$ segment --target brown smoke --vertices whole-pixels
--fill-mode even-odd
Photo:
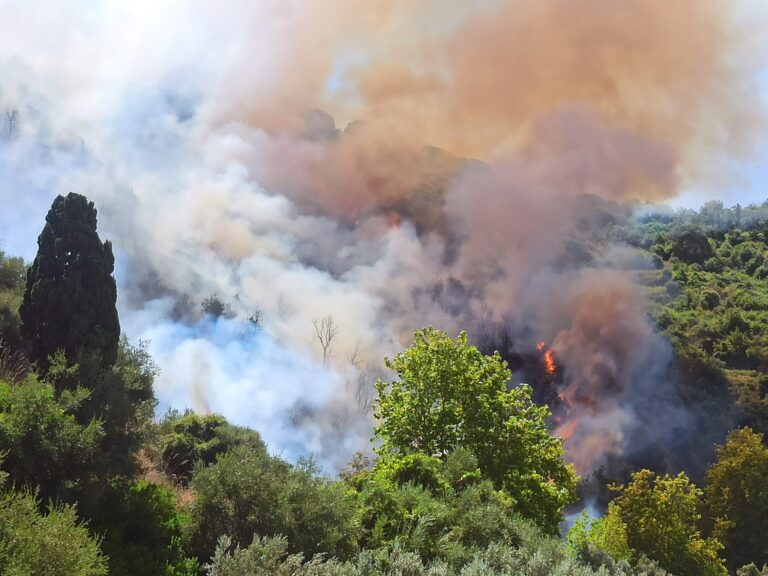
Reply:
[[[450,173],[455,167],[432,162],[421,151],[424,145],[436,146],[459,156],[496,161],[523,154],[567,153],[571,146],[593,147],[621,172],[619,182],[606,182],[599,191],[642,199],[663,199],[674,195],[682,178],[696,176],[699,163],[713,160],[712,152],[748,144],[759,118],[747,76],[735,64],[749,34],[737,26],[727,3],[720,0],[636,0],[628,3],[609,0],[528,0],[479,3],[471,9],[459,2],[378,2],[362,4],[338,0],[331,5],[306,2],[299,8],[277,10],[271,17],[284,33],[281,53],[272,66],[269,86],[263,86],[239,68],[227,76],[215,116],[219,121],[242,122],[268,133],[261,156],[250,161],[255,177],[269,187],[332,213],[356,216],[410,195],[435,181],[437,173]],[[325,139],[307,132],[304,119],[308,109],[323,108],[342,121],[360,120],[359,124],[325,133]],[[609,139],[602,139],[589,122],[568,126],[550,117],[578,107]],[[328,90],[329,76],[338,84]]]

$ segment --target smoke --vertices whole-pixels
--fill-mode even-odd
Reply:
[[[161,406],[215,411],[260,430],[272,447],[296,455],[313,452],[328,469],[339,468],[354,451],[368,447],[373,380],[383,374],[382,357],[402,350],[414,329],[430,323],[452,332],[467,327],[479,342],[492,326],[510,335],[516,352],[532,353],[538,340],[547,340],[563,368],[562,391],[579,390],[566,417],[578,423],[566,445],[582,470],[589,471],[606,457],[665,440],[689,422],[665,375],[671,352],[646,319],[646,299],[627,266],[612,264],[595,231],[623,216],[620,202],[670,199],[683,187],[720,176],[728,160],[751,149],[764,117],[753,88],[752,35],[742,12],[719,0],[637,0],[630,5],[606,0],[379,1],[201,2],[96,2],[86,11],[73,0],[5,5],[0,20],[0,109],[19,112],[0,145],[0,223],[8,251],[30,256],[47,207],[56,194],[74,190],[97,202],[101,234],[114,240],[118,258],[119,305],[124,328],[131,337],[147,339],[162,371],[156,387]],[[324,358],[312,321],[330,316],[338,328]],[[232,314],[218,319],[204,316],[200,302],[215,293]]]

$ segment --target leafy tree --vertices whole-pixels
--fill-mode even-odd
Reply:
[[[350,482],[359,489],[359,505],[358,520],[361,530],[361,546],[367,549],[393,549],[397,544],[406,550],[418,553],[423,560],[432,561],[439,559],[453,566],[463,565],[478,551],[495,542],[513,544],[519,542],[520,519],[513,512],[511,500],[502,492],[496,491],[490,481],[481,479],[476,460],[469,452],[461,449],[448,456],[446,461],[419,453],[415,453],[379,464],[374,471],[362,473]]]
[[[94,471],[100,452],[103,430],[100,422],[94,419],[85,425],[78,423],[74,414],[87,398],[88,392],[80,388],[57,396],[51,384],[39,381],[36,375],[32,374],[18,384],[0,383],[0,454],[6,453],[4,467],[15,485],[39,489],[39,493],[44,499],[70,497],[80,489]]]
[[[38,252],[27,276],[27,283],[20,311],[23,335],[29,343],[31,357],[43,370],[47,370],[49,358],[61,350],[71,362],[79,362],[84,354],[93,355],[105,366],[111,366],[117,359],[120,328],[116,306],[116,284],[113,277],[114,259],[110,242],[101,242],[97,232],[97,213],[94,204],[79,194],[71,193],[64,197],[58,195],[46,217],[46,223],[38,240]]]
[[[717,448],[717,460],[708,470],[706,479],[704,515],[708,526],[726,546],[724,554],[731,569],[753,562],[759,565],[768,563],[768,489],[768,450],[763,443],[763,437],[748,428],[741,428],[730,433],[725,444]]]
[[[23,287],[26,276],[27,268],[22,258],[8,256],[3,250],[0,250],[0,290],[8,290],[17,291]]]
[[[717,552],[723,547],[716,538],[703,538],[697,528],[700,518],[699,509],[701,505],[702,491],[690,482],[683,472],[674,477],[667,475],[657,478],[652,471],[642,470],[633,474],[630,484],[623,486],[612,486],[620,493],[613,502],[612,510],[619,516],[627,530],[627,543],[634,552],[634,557],[644,554],[677,576],[726,576],[727,571]]]
[[[672,247],[672,255],[687,263],[694,263],[701,264],[713,256],[713,250],[706,235],[698,229],[694,228],[690,228],[682,233],[674,239]]]
[[[241,445],[218,457],[216,463],[200,470],[193,476],[192,487],[196,496],[192,512],[192,544],[199,558],[206,561],[212,555],[218,538],[223,535],[230,535],[236,544],[244,544],[251,541],[254,534],[267,536],[282,534],[287,537],[292,552],[302,552],[308,555],[324,553],[346,558],[355,551],[354,502],[346,493],[343,485],[317,477],[315,468],[307,462],[296,467],[249,445]]]
[[[20,319],[18,311],[22,301],[26,271],[26,265],[22,259],[9,257],[0,249],[0,339],[13,350],[17,351],[21,348]]]
[[[377,382],[378,398],[375,415],[380,423],[374,434],[381,442],[377,450],[383,458],[400,457],[416,451],[442,459],[457,447],[466,448],[476,456],[480,470],[498,488],[503,488],[520,514],[535,521],[548,532],[555,533],[565,505],[573,500],[577,478],[571,466],[564,463],[562,441],[551,436],[545,421],[550,414],[546,407],[538,407],[531,401],[531,388],[525,385],[508,390],[511,373],[498,353],[487,357],[468,344],[467,333],[461,333],[455,341],[444,333],[430,327],[416,332],[411,346],[393,359],[386,359],[387,366],[398,374],[398,380],[389,383]]]
[[[239,445],[250,445],[254,450],[266,452],[266,448],[258,432],[242,427],[235,426],[227,422],[223,416],[214,414],[202,416],[190,412],[182,415],[169,414],[160,425],[161,458],[166,472],[179,483],[186,485],[191,478],[193,470],[196,464],[201,467],[213,464],[218,456]]]
[[[147,351],[144,342],[134,347],[124,337],[119,343],[116,361],[111,367],[105,367],[92,356],[83,357],[80,364],[70,364],[61,351],[52,357],[47,376],[61,394],[83,387],[89,391],[88,397],[78,408],[76,414],[78,422],[88,422],[94,419],[100,420],[104,431],[98,467],[94,472],[102,479],[107,479],[116,474],[131,476],[135,471],[135,453],[148,437],[152,429],[152,417],[156,402],[152,386],[157,369]]]
[[[89,535],[87,528],[78,519],[74,507],[66,506],[58,508],[50,507],[45,515],[40,512],[40,502],[32,493],[11,491],[2,486],[4,479],[0,477],[0,571],[6,576],[103,576],[107,574],[106,560],[100,551],[98,541]]]
[[[178,511],[175,492],[167,487],[142,480],[132,481],[116,480],[111,482],[98,507],[98,514],[91,520],[94,530],[104,535],[102,546],[109,559],[109,573],[113,576],[195,576],[200,568],[196,559],[186,557],[183,550],[185,543],[185,530],[188,518]]]
[[[609,554],[614,560],[632,560],[632,551],[629,546],[627,526],[622,520],[620,511],[616,505],[611,502],[605,515],[597,519],[591,519],[585,510],[568,532],[568,541],[575,550],[582,551],[590,547],[601,550]]]

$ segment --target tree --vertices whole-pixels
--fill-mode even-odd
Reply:
[[[26,276],[27,266],[21,258],[9,257],[0,249],[0,338],[15,352],[19,352],[21,347],[19,308],[21,304]]]
[[[302,552],[310,556],[320,552],[340,557],[348,557],[356,551],[353,499],[347,495],[343,485],[317,477],[315,468],[305,463],[295,467],[277,458],[271,457],[262,449],[242,444],[219,457],[215,464],[197,471],[193,476],[192,487],[196,495],[192,515],[192,544],[198,557],[205,561],[213,554],[218,538],[223,535],[230,535],[237,545],[247,545],[256,535],[271,536],[281,534],[287,537],[291,552]]]
[[[621,512],[615,504],[611,502],[605,515],[601,518],[591,519],[585,510],[568,532],[568,540],[572,547],[581,553],[589,547],[601,550],[607,553],[615,560],[630,560],[632,556],[632,551],[629,546],[627,528],[621,517]]]
[[[46,223],[38,239],[38,254],[29,270],[20,314],[22,322],[22,334],[29,344],[31,361],[36,361],[43,371],[47,370],[49,358],[61,349],[70,362],[79,362],[84,355],[94,355],[105,366],[112,366],[117,357],[120,328],[116,306],[117,289],[113,274],[114,260],[110,241],[102,243],[97,232],[97,212],[93,204],[80,194],[71,193],[64,197],[58,195],[46,217]]]
[[[136,471],[135,454],[152,430],[152,419],[156,402],[152,386],[157,369],[146,349],[146,344],[140,342],[138,346],[133,346],[123,337],[119,343],[116,360],[112,366],[104,368],[95,356],[84,356],[79,364],[70,364],[61,352],[52,357],[47,376],[59,395],[82,388],[88,390],[88,396],[75,412],[78,422],[85,423],[97,418],[101,423],[104,432],[98,466],[92,471],[98,479],[105,480],[116,474],[129,476]],[[81,509],[87,508],[86,503],[81,501]]]
[[[166,472],[178,483],[185,485],[190,481],[195,466],[202,467],[213,464],[219,455],[227,452],[236,446],[247,445],[266,454],[266,447],[258,432],[244,427],[239,427],[228,423],[223,416],[214,414],[201,416],[190,412],[182,415],[170,414],[160,423],[161,458]]]
[[[627,531],[627,542],[636,561],[642,554],[655,561],[663,568],[678,576],[726,576],[728,572],[718,554],[723,545],[716,538],[703,538],[697,527],[700,518],[699,509],[701,505],[702,491],[689,481],[684,472],[674,477],[667,475],[658,478],[650,470],[642,470],[633,474],[630,484],[623,486],[612,486],[619,494],[612,504],[611,511],[619,516]]]
[[[763,436],[746,427],[731,432],[724,445],[717,448],[717,461],[709,468],[706,478],[704,515],[708,528],[724,542],[726,560],[732,570],[749,563],[760,565],[768,563],[768,542],[766,538],[768,531],[768,450],[763,443]]]
[[[381,441],[377,451],[384,458],[396,458],[418,451],[444,460],[455,448],[464,447],[476,456],[481,471],[497,488],[503,488],[520,514],[535,521],[547,532],[555,533],[562,518],[562,507],[574,500],[577,477],[571,466],[564,463],[562,441],[551,436],[546,420],[550,414],[546,407],[538,407],[532,402],[530,386],[522,385],[508,390],[511,373],[497,352],[492,356],[485,356],[468,343],[467,334],[462,332],[454,341],[444,333],[430,327],[416,332],[411,346],[393,359],[386,359],[386,366],[396,372],[399,379],[389,383],[378,381],[376,387],[379,394],[375,414],[380,424],[375,430],[375,438]]]
[[[331,348],[332,343],[338,332],[339,328],[331,315],[327,315],[321,318],[313,320],[316,336],[321,346],[323,357],[323,362],[325,366],[332,355]]]
[[[186,517],[179,513],[174,489],[142,480],[131,481],[113,480],[103,496],[99,506],[99,512],[92,520],[91,526],[95,532],[103,535],[102,548],[109,558],[109,575],[114,576],[195,576],[199,571],[199,565],[196,560],[185,556],[183,549],[185,542],[184,533]]]
[[[92,421],[86,425],[79,424],[73,416],[87,396],[87,391],[80,389],[57,396],[52,385],[39,381],[33,373],[23,381],[15,384],[0,382],[0,454],[6,454],[4,467],[15,485],[37,490],[43,499],[69,499],[77,492],[92,473],[100,453],[103,430],[100,422]]]
[[[11,576],[103,576],[107,574],[106,560],[99,549],[99,542],[89,535],[87,527],[79,522],[75,509],[69,506],[57,508],[50,506],[46,514],[40,513],[40,501],[33,493],[8,490],[4,485],[5,477],[0,473],[0,570],[3,574]]]
[[[684,262],[691,264],[695,263],[702,264],[715,254],[706,235],[697,228],[690,228],[681,233],[673,242],[672,250],[672,254]]]

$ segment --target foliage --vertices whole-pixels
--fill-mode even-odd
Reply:
[[[18,310],[22,300],[27,267],[24,261],[20,258],[10,257],[0,250],[0,340],[3,340],[10,349],[19,352],[21,347],[20,322]]]
[[[499,488],[503,488],[520,514],[534,520],[548,532],[555,533],[565,505],[573,501],[577,478],[571,466],[564,464],[562,442],[552,437],[546,423],[549,412],[545,407],[538,407],[531,401],[531,389],[524,385],[508,390],[511,374],[499,355],[485,356],[468,343],[467,333],[462,333],[454,340],[432,328],[416,331],[411,346],[393,359],[386,359],[387,367],[396,372],[399,379],[389,383],[377,382],[378,399],[375,414],[379,422],[374,435],[382,442],[376,451],[385,458],[404,457],[415,450],[444,460],[453,449],[461,446],[476,455],[480,471]]]
[[[590,548],[601,550],[608,554],[615,560],[632,560],[632,551],[629,546],[627,527],[621,517],[621,512],[615,504],[611,503],[605,515],[601,518],[591,519],[585,510],[568,532],[568,541],[573,548],[578,551],[584,551]]]
[[[65,197],[57,195],[46,217],[46,223],[38,240],[38,252],[28,272],[26,288],[20,310],[22,334],[29,344],[30,357],[45,372],[50,358],[61,350],[71,362],[79,362],[85,354],[94,356],[106,367],[111,366],[117,359],[120,329],[116,305],[117,290],[113,275],[114,259],[110,242],[101,243],[97,231],[97,213],[94,204],[79,194],[70,193]]]
[[[734,569],[750,562],[760,565],[768,563],[768,542],[766,538],[768,531],[768,449],[763,443],[763,437],[747,428],[741,428],[730,433],[725,444],[717,448],[717,461],[709,468],[706,479],[704,516],[708,527],[725,545],[724,554],[730,568]]]
[[[171,413],[160,424],[161,459],[166,472],[179,483],[185,485],[190,481],[195,465],[203,467],[214,463],[219,455],[227,452],[236,446],[247,445],[256,450],[266,453],[266,448],[258,432],[229,424],[223,416],[214,414],[202,416],[189,412],[182,415]]]
[[[325,553],[340,557],[347,557],[356,551],[356,531],[353,523],[354,503],[341,484],[332,482],[317,476],[317,471],[311,463],[301,463],[295,467],[277,458],[269,456],[264,450],[247,445],[241,445],[218,457],[215,464],[197,471],[193,477],[192,486],[196,496],[192,513],[192,546],[200,560],[210,559],[220,535],[230,535],[235,543],[242,545],[251,541],[254,534],[267,536],[281,534],[287,536],[291,552],[302,552],[310,556],[319,553]]]
[[[737,576],[768,576],[768,566],[764,566],[762,570],[758,569],[756,565],[753,562],[752,564],[746,565],[742,567],[736,572]]]
[[[690,482],[684,473],[674,476],[665,475],[657,478],[653,472],[645,470],[634,473],[629,485],[612,487],[620,493],[613,502],[612,510],[627,528],[627,544],[633,551],[636,559],[641,553],[658,562],[660,566],[679,576],[705,576],[726,575],[727,571],[718,554],[722,546],[716,538],[703,538],[697,528],[700,518],[699,509],[701,505],[702,491]]]
[[[208,576],[370,576],[374,575],[387,576],[504,576],[512,574],[526,576],[663,576],[667,573],[648,561],[634,569],[625,562],[614,562],[608,557],[605,563],[593,566],[572,552],[559,540],[544,536],[530,525],[525,531],[524,540],[520,546],[495,543],[473,554],[469,562],[460,567],[452,567],[443,562],[428,562],[415,553],[406,550],[397,544],[390,549],[377,551],[363,551],[356,559],[346,562],[316,556],[307,562],[301,554],[290,554],[287,541],[283,537],[264,538],[256,537],[247,548],[232,546],[231,540],[225,537],[220,540],[208,571]]]
[[[86,526],[79,522],[74,508],[70,506],[50,507],[45,515],[39,511],[40,503],[34,495],[0,489],[0,568],[4,576],[102,576],[107,574],[106,560],[100,551],[98,541],[89,535]]]
[[[44,499],[62,497],[75,493],[92,473],[95,467],[104,434],[101,422],[93,420],[85,424],[79,424],[74,415],[88,396],[88,392],[79,388],[57,395],[51,385],[40,381],[34,373],[18,384],[0,383],[0,453],[6,453],[4,467],[15,485],[38,489]]]
[[[372,473],[366,473],[352,483],[358,485],[360,538],[361,546],[367,549],[391,549],[396,545],[407,551],[418,553],[422,559],[429,561],[442,560],[453,566],[463,565],[478,551],[494,542],[519,543],[519,520],[513,512],[510,499],[502,492],[496,491],[490,481],[480,479],[474,457],[458,450],[444,462],[436,458],[417,453],[378,465]]]
[[[696,228],[691,228],[678,235],[673,242],[671,251],[673,256],[686,263],[696,263],[701,264],[713,256],[713,250],[706,235]]]
[[[102,441],[98,475],[103,478],[108,478],[116,474],[129,475],[135,472],[135,453],[150,434],[155,401],[152,385],[157,369],[147,351],[144,342],[135,347],[124,338],[119,341],[116,362],[110,367],[105,368],[91,356],[83,357],[80,364],[71,364],[60,351],[52,357],[47,377],[61,394],[81,388],[89,390],[88,396],[76,412],[78,422],[86,422],[98,418],[102,423],[104,434]]]
[[[184,555],[184,529],[188,521],[187,517],[178,512],[175,492],[167,487],[142,480],[134,481],[114,480],[98,504],[98,512],[91,522],[94,530],[104,535],[103,548],[109,559],[109,573],[113,576],[131,576],[138,573],[144,576],[192,576],[200,570],[197,561]]]

